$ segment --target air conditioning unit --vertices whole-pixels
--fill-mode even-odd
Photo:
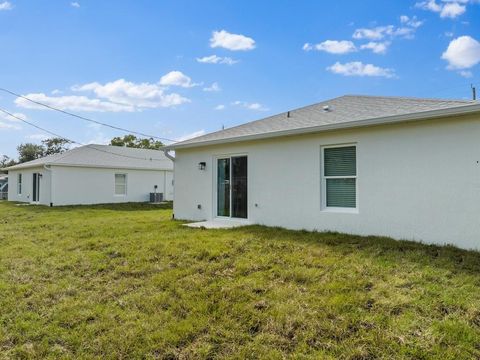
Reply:
[[[163,202],[163,193],[150,193],[150,202],[153,203],[158,203]]]

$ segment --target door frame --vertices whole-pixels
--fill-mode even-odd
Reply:
[[[248,221],[250,217],[249,205],[250,197],[250,164],[249,157],[248,153],[232,153],[234,154],[229,154],[213,155],[213,172],[213,207],[212,205],[213,213],[213,218],[240,221]],[[243,156],[247,157],[247,218],[242,218],[232,217],[232,198],[231,196],[232,192],[232,188],[230,185],[230,216],[218,216],[218,177],[218,160],[223,159],[230,158],[230,174],[232,174],[232,164],[231,157],[241,157]],[[230,184],[232,184],[232,178],[230,175]]]
[[[42,176],[42,174],[38,172],[34,172],[33,174],[32,172],[32,199],[31,203],[38,204],[39,204],[40,200],[40,180]],[[36,201],[35,198],[35,194],[36,196]]]

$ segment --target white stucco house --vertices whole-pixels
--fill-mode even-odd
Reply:
[[[165,151],[175,150],[174,216],[179,219],[259,224],[296,229],[340,232],[364,235],[377,235],[442,244],[453,244],[463,248],[480,248],[480,104],[474,101],[358,96],[343,96],[334,99],[205,135],[168,146]]]
[[[173,200],[173,163],[161,151],[101,145],[85,145],[63,153],[48,156],[7,168],[9,178],[8,201],[24,202],[51,206],[64,205],[134,202],[150,202],[150,193],[162,193],[164,200]]]

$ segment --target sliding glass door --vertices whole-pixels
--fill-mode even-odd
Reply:
[[[217,216],[240,218],[247,218],[248,214],[247,210],[248,206],[248,200],[247,196],[248,190],[247,171],[248,165],[247,156],[236,156],[217,159]]]
[[[35,202],[39,202],[40,196],[40,174],[38,173],[33,173],[33,185],[32,194],[33,192],[32,201]]]

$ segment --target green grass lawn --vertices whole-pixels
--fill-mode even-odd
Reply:
[[[430,246],[375,237],[362,237],[330,233],[312,233],[254,226],[230,230],[206,230],[185,228],[181,222],[171,220],[171,208],[146,205],[128,205],[54,208],[23,206],[0,202],[0,358],[150,358],[171,359],[254,358],[339,359],[414,358],[471,359],[480,357],[480,254],[447,247]]]

